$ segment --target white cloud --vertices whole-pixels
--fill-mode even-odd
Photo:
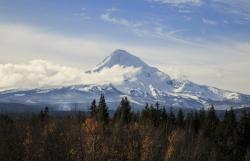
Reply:
[[[248,0],[211,0],[207,2],[211,2],[208,4],[210,5],[216,9],[221,12],[224,12],[230,15],[237,15],[236,19],[240,17],[237,16],[239,16],[244,19],[244,17],[249,17],[250,15],[249,6],[250,8],[250,1]],[[206,2],[205,0],[202,1]]]
[[[166,4],[177,4],[175,5],[182,4],[191,4],[195,5],[207,2],[211,2],[215,3],[214,2],[232,5],[241,6],[243,7],[244,6],[246,7],[250,5],[250,1],[248,0],[236,0],[238,1],[234,0],[207,0],[209,1],[203,0],[150,0],[148,1],[155,2]]]
[[[241,16],[241,18],[245,20],[244,18],[250,16],[250,12],[249,9],[250,5],[250,1],[248,0],[147,0],[147,1],[165,5],[170,5],[175,6],[181,9],[184,8],[182,7],[186,8],[188,5],[195,6],[204,6],[206,5],[212,7],[220,12],[224,12],[228,14],[236,15]],[[181,12],[183,10],[180,10],[180,11]],[[190,11],[188,10],[187,10],[188,12]]]
[[[169,39],[180,43],[189,44],[193,44],[193,43],[180,38],[178,38],[177,39],[176,34],[184,31],[186,30],[176,30],[168,31],[168,32],[164,30],[163,26],[160,24],[159,24],[155,27],[154,28],[154,29],[152,33],[154,36],[162,39]]]
[[[0,57],[1,55],[0,63],[19,62],[24,62],[35,59],[39,59],[50,60],[54,62],[65,63],[72,65],[76,64],[84,68],[91,68],[96,63],[96,58],[102,58],[109,54],[113,50],[118,47],[123,48],[125,46],[117,42],[105,41],[101,38],[94,38],[84,37],[80,38],[55,34],[52,34],[46,31],[41,30],[37,28],[24,25],[11,24],[5,25],[0,25]],[[84,61],[87,59],[89,61]]]
[[[160,23],[148,25],[148,23],[136,21],[137,22],[133,22],[123,18],[116,18],[112,16],[110,12],[108,12],[103,14],[99,17],[103,20],[111,23],[120,25],[126,27],[133,32],[139,36],[145,36],[162,39],[169,40],[176,42],[188,44],[191,44],[191,42],[189,42],[177,37],[176,34],[180,32],[182,32],[185,30],[177,30],[165,31],[163,27],[163,25],[159,24]],[[149,26],[151,27],[148,27]]]
[[[151,1],[156,2],[166,4],[181,5],[179,4],[188,4],[197,5],[201,3],[201,0],[153,0]]]
[[[34,60],[24,64],[0,64],[0,89],[26,88],[41,88],[52,87],[73,85],[80,84],[105,84],[109,83],[118,84],[124,80],[124,76],[132,76],[137,73],[141,69],[132,67],[126,68],[119,66],[115,66],[109,69],[104,68],[101,72],[89,74],[84,72],[80,69],[61,65],[42,60]]]
[[[216,21],[205,18],[202,18],[202,22],[209,25],[217,25],[218,23]]]
[[[245,7],[249,7],[250,5],[250,1],[248,0],[210,0],[213,2],[218,2],[231,5]]]
[[[107,12],[112,12],[117,11],[117,8],[114,7],[106,9]]]
[[[242,12],[240,13],[247,11],[250,5],[250,1],[248,0],[148,0],[146,1],[153,2],[164,4],[169,4],[178,6],[179,5],[189,4],[192,5],[209,4],[209,3],[215,5],[222,4],[226,4],[228,8],[229,6],[235,9],[237,9],[233,11],[240,12]],[[240,8],[245,11],[239,11]]]
[[[129,27],[136,28],[142,26],[142,24],[140,23],[132,23],[128,21],[129,20],[123,18],[119,19],[112,17],[111,18],[111,14],[108,12],[106,13],[101,15],[100,18],[105,21],[111,22],[116,24],[123,25]]]
[[[85,9],[84,7],[79,10],[81,11],[71,14],[74,16],[80,17],[80,18],[85,20],[89,20],[92,18],[86,14],[86,7]]]
[[[141,28],[144,24],[140,22],[131,22],[128,20],[124,18],[118,18],[112,17],[110,12],[105,12],[107,13],[101,14],[100,18],[105,21],[120,25],[124,26],[128,28],[134,32],[139,35],[141,35],[146,32],[146,31]]]
[[[194,11],[191,10],[179,8],[178,11],[179,13],[183,13],[187,14],[188,13],[192,13]]]

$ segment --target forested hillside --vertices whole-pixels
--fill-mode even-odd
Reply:
[[[176,114],[171,111],[167,113],[164,107],[157,103],[153,105],[146,104],[144,109],[140,112],[134,112],[128,99],[124,97],[112,118],[110,114],[103,94],[98,101],[93,100],[89,108],[90,116],[82,112],[72,116],[59,117],[51,116],[48,106],[42,110],[39,115],[33,115],[32,118],[17,118],[4,115],[0,115],[0,160],[3,161],[250,161],[250,114],[243,111],[239,119],[237,119],[233,110],[225,111],[223,120],[218,118],[213,107],[206,111],[202,110],[198,111],[190,112],[186,114],[181,110]]]

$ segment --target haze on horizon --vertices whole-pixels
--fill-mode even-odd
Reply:
[[[117,48],[123,49],[139,57],[147,63],[158,68],[164,72],[175,78],[183,77],[200,84],[204,84],[224,89],[250,94],[250,2],[246,0],[161,0],[145,0],[133,1],[109,0],[104,2],[100,0],[78,0],[71,2],[64,0],[57,1],[43,0],[15,0],[11,1],[5,0],[0,0],[0,85],[0,89],[15,88],[18,81],[35,77],[51,81],[41,85],[45,86],[49,83],[63,83],[69,80],[59,82],[57,80],[78,79],[77,75],[81,72],[92,68]],[[34,86],[28,80],[26,86]],[[55,72],[60,74],[54,79]],[[119,77],[113,74],[112,78]],[[117,72],[123,69],[117,68]]]

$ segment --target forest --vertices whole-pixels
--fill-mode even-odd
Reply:
[[[79,111],[76,115],[71,115],[63,117],[59,117],[51,116],[49,107],[45,107],[39,114],[35,114],[30,117],[11,117],[6,114],[0,114],[0,161],[250,161],[250,114],[246,111],[242,111],[241,116],[237,118],[233,109],[225,111],[223,118],[218,117],[213,106],[207,110],[192,111],[185,113],[180,109],[177,113],[172,110],[168,111],[158,103],[154,104],[146,104],[143,110],[137,112],[133,110],[132,106],[127,97],[122,98],[119,106],[111,117],[110,113],[103,94],[98,101],[94,100],[91,104],[88,112]]]

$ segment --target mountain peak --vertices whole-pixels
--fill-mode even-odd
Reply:
[[[125,67],[133,66],[134,67],[139,67],[144,68],[142,67],[147,67],[149,66],[145,63],[139,58],[138,57],[131,54],[124,50],[118,49],[113,52],[100,63],[92,70],[95,72],[97,72],[103,69],[104,68],[110,68],[114,66],[115,65],[119,65]]]
[[[129,53],[125,50],[119,49],[117,49],[113,51],[110,55],[111,56],[133,56],[133,55]]]

